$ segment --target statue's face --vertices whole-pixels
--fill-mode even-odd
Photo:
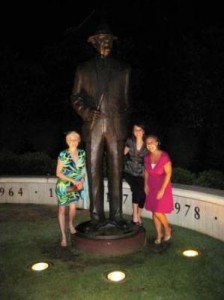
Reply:
[[[113,36],[109,34],[99,34],[95,37],[94,42],[94,46],[100,55],[105,57],[109,55],[111,53],[113,42]]]

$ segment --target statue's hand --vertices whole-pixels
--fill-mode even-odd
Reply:
[[[101,113],[100,111],[96,110],[91,110],[89,113],[89,119],[90,121],[95,120],[100,117]]]

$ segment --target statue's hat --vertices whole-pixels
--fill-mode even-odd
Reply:
[[[118,38],[115,36],[114,36],[108,24],[103,24],[99,26],[98,27],[96,31],[93,35],[89,36],[87,41],[90,42],[94,43],[96,38],[98,38],[96,37],[102,34],[105,35],[110,35],[114,41],[115,40]]]

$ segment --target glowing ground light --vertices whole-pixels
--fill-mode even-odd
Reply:
[[[45,270],[49,267],[49,263],[45,262],[38,262],[40,263],[36,263],[31,266],[31,269],[34,271],[41,271]]]
[[[194,257],[199,255],[199,252],[195,250],[185,250],[184,252],[183,250],[183,255],[187,257]]]
[[[106,277],[109,281],[118,282],[119,282],[125,279],[126,278],[126,274],[122,271],[116,270],[117,271],[112,271],[108,273],[107,273]]]

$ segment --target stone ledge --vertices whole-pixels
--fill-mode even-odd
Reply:
[[[198,231],[224,241],[224,217],[224,190],[219,190],[186,185],[173,184],[174,206],[174,211],[170,214],[167,215],[170,223],[183,227]],[[22,203],[53,205],[57,205],[57,201],[55,193],[55,185],[57,178],[54,176],[45,177],[39,176],[2,176],[0,179],[0,203]],[[123,214],[132,215],[132,197],[129,185],[124,180],[123,185]],[[104,184],[105,188],[104,193],[104,206],[106,213],[109,209],[107,180],[105,179]],[[152,216],[151,212],[143,210],[142,216],[146,218],[151,218]],[[76,207],[83,209],[84,205],[83,201],[79,201]]]

